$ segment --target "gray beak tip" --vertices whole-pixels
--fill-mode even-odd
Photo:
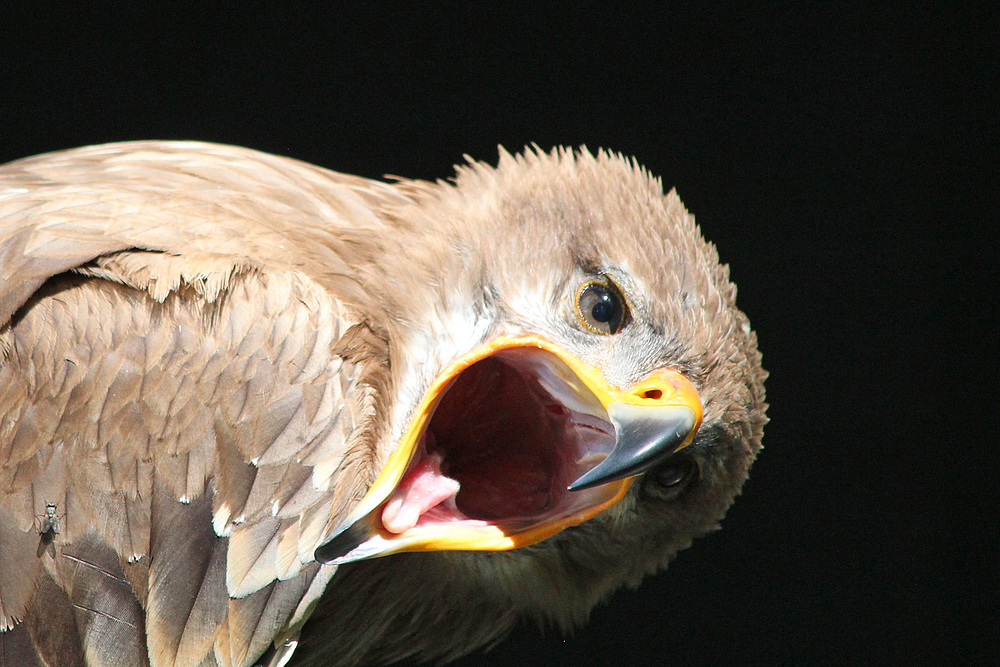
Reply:
[[[689,438],[697,423],[697,417],[692,409],[682,406],[642,407],[626,404],[617,404],[608,411],[615,428],[617,441],[614,448],[607,458],[569,485],[567,490],[578,491],[639,474],[653,467],[671,455]]]
[[[360,521],[333,536],[315,549],[314,556],[317,561],[325,564],[332,562],[346,555],[355,549],[366,540],[369,535]]]

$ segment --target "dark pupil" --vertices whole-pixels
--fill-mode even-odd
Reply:
[[[611,322],[615,316],[616,306],[610,294],[606,292],[602,292],[598,294],[600,300],[592,307],[591,314],[595,321],[602,322]]]

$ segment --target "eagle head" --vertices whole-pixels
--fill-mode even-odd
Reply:
[[[702,534],[715,529],[746,478],[761,443],[766,407],[760,353],[748,320],[735,306],[736,290],[718,257],[678,198],[633,161],[608,153],[583,150],[502,154],[496,169],[474,161],[460,169],[454,183],[399,182],[406,201],[393,200],[378,212],[392,230],[358,275],[373,302],[357,304],[358,315],[389,348],[390,365],[376,391],[385,407],[383,423],[373,424],[375,463],[363,497],[316,552],[316,559],[341,566],[302,634],[298,653],[338,657],[334,664],[392,661],[406,656],[444,660],[497,641],[525,616],[566,629],[584,623],[591,609],[621,586],[635,586]]]

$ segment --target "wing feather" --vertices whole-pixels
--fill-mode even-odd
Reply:
[[[231,597],[244,597],[258,590],[276,578],[275,566],[277,561],[277,537],[281,528],[281,520],[269,518],[255,522],[238,526],[229,537],[229,555],[226,584]]]
[[[148,665],[143,631],[145,620],[143,611],[125,575],[118,555],[93,532],[89,532],[83,538],[62,549],[59,565],[64,586],[68,591],[87,664],[99,667],[124,667]]]
[[[0,168],[0,607],[0,649],[21,651],[25,616],[43,618],[42,606],[68,599],[69,611],[51,615],[68,637],[80,637],[62,664],[142,664],[147,652],[152,666],[249,664],[279,635],[302,623],[335,569],[314,564],[311,553],[372,481],[373,388],[384,385],[389,347],[351,314],[371,298],[352,275],[351,255],[364,246],[364,226],[376,248],[382,225],[371,206],[401,198],[392,187],[241,149],[193,143],[146,142],[89,148],[23,160]],[[40,552],[39,518],[50,503],[57,506],[62,528]],[[126,662],[114,662],[105,642],[120,635]],[[36,653],[51,663],[54,649],[33,638]],[[337,240],[339,229],[353,229],[346,241]]]
[[[26,667],[45,667],[40,661],[36,651],[37,647],[29,633],[26,625],[21,624],[7,631],[0,633],[0,664],[7,665],[16,665]]]
[[[20,530],[10,517],[0,514],[0,559],[0,632],[10,630],[23,619],[29,601],[34,591],[36,581],[41,572],[40,560],[35,557],[38,539],[34,534]]]
[[[85,667],[85,662],[73,605],[66,593],[52,578],[48,573],[43,573],[33,599],[33,604],[23,624],[17,627],[15,631],[23,629],[29,633],[41,663],[47,667]],[[5,661],[4,656],[0,655],[0,664],[9,665],[31,665],[31,662]],[[0,638],[1,643],[7,633],[1,633]]]
[[[231,643],[230,648],[233,665],[245,665],[267,649],[281,629],[285,626],[316,575],[319,567],[316,563],[297,576],[284,581],[276,581],[246,597],[229,600],[229,615],[230,637],[240,637],[239,643]]]
[[[147,634],[151,662],[154,667],[162,665],[197,665],[213,646],[216,627],[225,616],[228,597],[225,586],[226,552],[225,540],[216,536],[211,525],[212,494],[207,493],[189,503],[177,502],[166,485],[157,483],[153,493],[151,550],[147,612]]]

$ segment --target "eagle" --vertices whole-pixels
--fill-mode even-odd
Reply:
[[[761,354],[728,272],[677,196],[635,161],[613,152],[531,147],[514,156],[501,148],[497,167],[467,159],[451,181],[371,180],[244,148],[197,142],[144,141],[92,146],[22,159],[0,167],[0,662],[3,666],[214,667],[382,664],[404,658],[445,661],[497,642],[522,618],[571,630],[616,589],[637,584],[718,524],[739,491],[761,446],[766,408]]]

